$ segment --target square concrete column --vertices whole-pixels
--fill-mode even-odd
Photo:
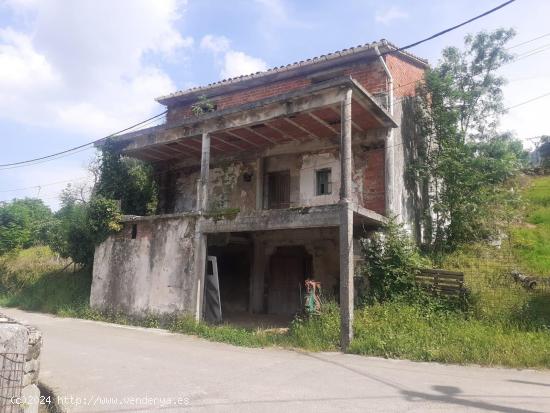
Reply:
[[[208,132],[204,132],[202,135],[201,165],[199,185],[197,197],[197,210],[204,212],[208,209],[208,186],[209,180],[210,158],[210,136]]]
[[[341,119],[341,134],[340,155],[341,169],[340,216],[339,246],[340,248],[340,301],[341,323],[341,347],[343,351],[346,351],[353,337],[353,304],[354,290],[353,280],[354,272],[353,249],[353,221],[352,198],[352,117],[351,109],[352,101],[352,90],[348,89],[342,102]]]
[[[195,263],[196,285],[196,297],[195,318],[197,321],[202,319],[205,280],[207,251],[207,236],[199,231],[200,222],[203,218],[199,216],[197,224],[197,229],[195,233]],[[208,210],[208,190],[210,162],[210,134],[205,131],[202,135],[201,168],[199,183],[197,193],[197,209],[201,214]]]

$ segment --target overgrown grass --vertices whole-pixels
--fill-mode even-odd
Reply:
[[[359,354],[427,361],[433,361],[464,364],[471,363],[491,366],[496,365],[515,367],[550,367],[550,331],[526,331],[518,326],[506,323],[494,323],[469,317],[459,313],[432,313],[417,305],[390,302],[383,305],[370,306],[356,313],[356,336],[349,351]]]
[[[26,250],[15,251],[0,257],[0,306],[16,306],[27,310],[47,312],[56,314],[67,308],[73,308],[84,307],[88,303],[91,280],[91,275],[89,271],[81,270],[74,272],[66,268],[68,263],[64,260],[59,259],[48,247],[33,247]]]
[[[524,213],[525,221],[512,230],[511,237],[514,253],[522,269],[534,275],[539,275],[550,276],[550,176],[533,178],[528,186],[523,190],[522,194],[526,202],[526,205]]]

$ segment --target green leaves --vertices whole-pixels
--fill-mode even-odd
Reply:
[[[365,262],[362,275],[368,279],[369,288],[366,296],[360,298],[366,302],[384,302],[415,289],[415,274],[422,261],[414,244],[406,232],[392,219],[385,227],[383,233],[377,232],[370,237],[362,240],[362,245]]]
[[[426,237],[433,250],[440,252],[454,248],[459,245],[488,236],[489,230],[486,224],[490,207],[495,201],[500,187],[518,172],[527,159],[520,142],[508,134],[499,134],[496,129],[502,109],[502,86],[505,80],[496,74],[496,70],[513,58],[503,46],[515,35],[513,30],[499,29],[493,32],[482,32],[466,37],[464,51],[454,47],[445,48],[438,66],[426,72],[423,85],[418,88],[415,117],[423,143],[416,145],[423,150],[412,163],[410,171],[423,186],[432,211],[431,223],[432,233]]]
[[[10,202],[0,203],[0,255],[18,248],[28,248],[32,246],[46,243],[48,239],[48,229],[53,219],[53,215],[50,209],[39,199],[26,198],[24,199],[17,199]]]
[[[158,190],[154,179],[152,167],[138,160],[121,156],[119,149],[114,141],[110,140],[103,145],[101,159],[99,167],[99,179],[94,191],[95,195],[108,199],[120,200],[121,209],[125,214],[132,215],[147,215],[155,212],[157,203]]]

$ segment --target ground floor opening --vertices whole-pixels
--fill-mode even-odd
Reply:
[[[337,228],[314,228],[307,229],[208,234],[208,256],[216,257],[220,304],[223,322],[246,326],[252,324],[257,325],[279,327],[288,323],[294,316],[302,311],[305,290],[304,283],[306,279],[312,279],[321,283],[324,296],[337,298],[339,282],[339,262],[338,233]],[[211,295],[204,295],[206,300]]]

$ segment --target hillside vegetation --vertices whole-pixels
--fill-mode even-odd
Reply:
[[[521,269],[534,275],[550,276],[550,176],[533,178],[529,185],[524,191],[524,197],[527,202],[524,209],[524,222],[512,230],[511,236],[514,254]]]

